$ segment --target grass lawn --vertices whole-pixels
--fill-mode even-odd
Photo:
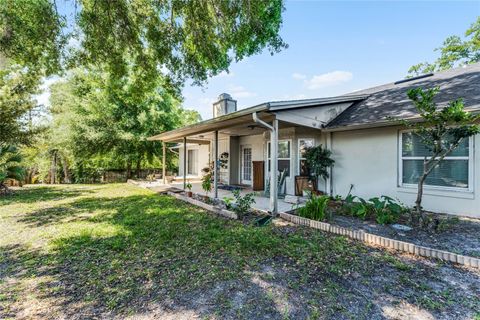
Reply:
[[[11,318],[148,318],[189,319],[195,318],[296,319],[358,319],[409,318],[480,319],[480,271],[377,249],[340,237],[278,221],[273,225],[261,228],[213,216],[182,202],[125,184],[107,185],[33,186],[18,190],[14,196],[0,198],[0,319]]]

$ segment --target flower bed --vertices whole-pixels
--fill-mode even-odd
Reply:
[[[305,218],[325,222],[335,226],[347,228],[397,240],[404,241],[418,245],[474,257],[480,257],[480,220],[476,219],[453,217],[445,214],[425,213],[431,223],[427,226],[421,226],[410,222],[409,209],[392,199],[387,197],[373,198],[367,201],[353,196],[344,199],[313,195],[303,208],[299,208],[289,213]]]

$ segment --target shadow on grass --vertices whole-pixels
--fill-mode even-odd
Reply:
[[[87,188],[80,186],[73,186],[69,185],[69,189],[62,188],[62,186],[45,186],[25,187],[16,189],[13,194],[8,195],[4,196],[0,196],[0,206],[12,204],[17,203],[31,203],[41,201],[59,200],[67,198],[71,198],[95,192],[92,188]]]
[[[80,234],[55,240],[52,253],[42,253],[18,246],[0,248],[0,290],[4,279],[11,278],[19,280],[45,276],[47,280],[38,294],[40,301],[45,298],[58,298],[62,314],[68,317],[82,317],[122,316],[153,312],[157,317],[184,312],[183,316],[189,312],[201,317],[240,318],[306,318],[316,312],[332,317],[343,318],[362,313],[368,318],[382,316],[382,308],[374,302],[378,300],[377,291],[383,292],[384,299],[395,297],[399,301],[407,301],[421,308],[426,308],[417,297],[425,294],[417,285],[434,274],[436,268],[419,262],[415,267],[401,267],[401,262],[383,258],[382,251],[365,247],[341,237],[332,236],[304,228],[288,227],[282,228],[276,227],[256,228],[202,213],[199,209],[165,196],[150,195],[119,198],[84,198],[73,202],[70,207],[73,214],[98,210],[99,214],[89,217],[76,217],[117,227],[115,234],[102,235],[94,230],[83,230]],[[451,299],[460,299],[454,286],[436,279],[439,290],[428,288],[430,299],[440,299],[443,290],[452,290]],[[17,289],[4,283],[4,304],[10,304],[22,294],[9,294]],[[52,222],[50,215],[36,216],[38,225]],[[2,299],[0,299],[0,318],[13,312],[6,310],[2,316]],[[390,291],[384,291],[383,285],[392,285]],[[407,279],[419,279],[415,283]]]

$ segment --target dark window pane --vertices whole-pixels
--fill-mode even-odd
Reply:
[[[432,155],[432,152],[427,148],[425,146],[419,136],[411,132],[406,133],[402,133],[402,155],[407,156],[428,157]],[[469,156],[469,139],[463,139],[459,146],[447,156]]]
[[[287,171],[287,176],[290,176],[290,160],[278,160],[278,171],[281,172],[285,170]]]
[[[435,168],[434,168],[425,181],[425,185],[439,186],[463,188],[468,188],[468,160],[444,160]],[[403,183],[410,184],[417,184],[419,177],[423,171],[423,160],[403,160]]]

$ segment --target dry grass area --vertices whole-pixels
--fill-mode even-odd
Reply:
[[[174,319],[381,319],[480,319],[480,271],[373,248],[345,238],[280,222],[260,229],[247,223],[219,218],[166,196],[159,196],[149,191],[123,184],[108,185],[32,186],[17,190],[15,196],[0,198],[0,319],[16,318],[20,319],[151,318]]]

